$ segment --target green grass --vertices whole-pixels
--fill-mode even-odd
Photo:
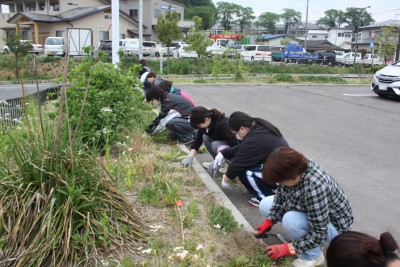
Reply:
[[[211,226],[215,228],[216,231],[222,230],[223,231],[229,233],[227,232],[232,232],[238,228],[238,224],[236,220],[234,218],[231,212],[231,211],[224,207],[219,205],[214,202],[211,206],[208,213],[209,219]]]

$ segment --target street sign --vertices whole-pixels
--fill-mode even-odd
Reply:
[[[371,41],[370,44],[370,48],[374,48],[374,41]]]

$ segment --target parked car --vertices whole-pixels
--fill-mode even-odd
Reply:
[[[180,44],[182,45],[178,45],[178,46],[174,51],[173,56],[176,58],[198,58],[198,54],[194,51],[188,49],[189,45],[187,44]]]
[[[371,86],[372,91],[376,93],[379,97],[393,97],[400,98],[400,61],[399,61],[387,66],[380,70],[376,72],[372,79]]]
[[[112,41],[110,40],[101,40],[98,47],[99,52],[100,50],[104,51],[104,53],[110,56],[112,55]]]
[[[237,55],[240,56],[241,53],[245,51],[245,48],[249,45],[238,45],[234,47],[235,50]]]
[[[353,63],[358,64],[362,64],[362,54],[360,52],[354,53],[356,52],[350,52],[345,54],[344,64],[348,66],[349,65],[353,65]],[[355,57],[355,61],[354,60],[354,56]]]
[[[324,65],[334,66],[336,63],[336,54],[332,52],[324,51],[316,51],[313,53],[317,56],[315,60],[317,64]]]
[[[24,43],[29,43],[32,45],[32,49],[27,53],[32,53],[39,54],[43,52],[43,45],[39,44],[37,44],[31,40],[20,40],[21,43],[26,42]],[[7,54],[10,53],[10,50],[8,46],[6,44],[3,48],[3,53]]]
[[[384,66],[385,64],[384,59],[380,57],[381,56],[375,54],[373,55],[369,53],[365,55],[362,60],[363,61],[363,65],[368,67],[369,66]]]
[[[248,45],[245,49],[245,51],[241,52],[240,56],[242,61],[262,61],[271,62],[272,60],[271,54],[271,50],[270,46],[262,45]]]
[[[153,41],[144,41],[142,42],[143,48],[143,50],[145,50],[149,52],[151,54],[149,55],[153,55],[151,53],[152,48],[156,46],[157,42]]]
[[[65,42],[64,41],[63,37],[47,37],[45,41],[44,48],[44,54],[50,56],[65,56],[66,50]]]
[[[344,51],[340,51],[334,50],[336,51],[331,51],[335,53],[336,57],[335,60],[336,58],[336,64],[340,66],[343,66],[344,64],[345,57],[345,53]]]

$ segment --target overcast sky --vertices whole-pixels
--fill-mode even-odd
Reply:
[[[395,19],[400,20],[400,0],[322,0],[309,0],[308,15],[308,21],[313,23],[320,18],[324,16],[324,12],[329,9],[336,9],[345,11],[347,7],[354,7],[363,8],[368,6],[372,6],[366,10],[372,14],[373,19],[377,22],[379,22],[391,19]],[[302,13],[302,20],[305,21],[306,17],[307,0],[231,0],[223,0],[223,1],[237,4],[246,7],[251,7],[256,15],[257,16],[264,12],[283,13],[283,8],[288,8],[293,9]],[[212,0],[215,4],[220,1]]]

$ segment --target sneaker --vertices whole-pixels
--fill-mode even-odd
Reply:
[[[249,204],[255,207],[259,207],[259,205],[260,201],[256,198],[254,197],[249,200]]]
[[[292,262],[292,266],[295,267],[312,267],[319,266],[325,263],[325,258],[323,254],[321,254],[321,256],[314,260],[308,260],[310,261],[300,259],[300,258],[297,259]]]
[[[208,169],[213,162],[203,162],[201,165],[206,169]]]

